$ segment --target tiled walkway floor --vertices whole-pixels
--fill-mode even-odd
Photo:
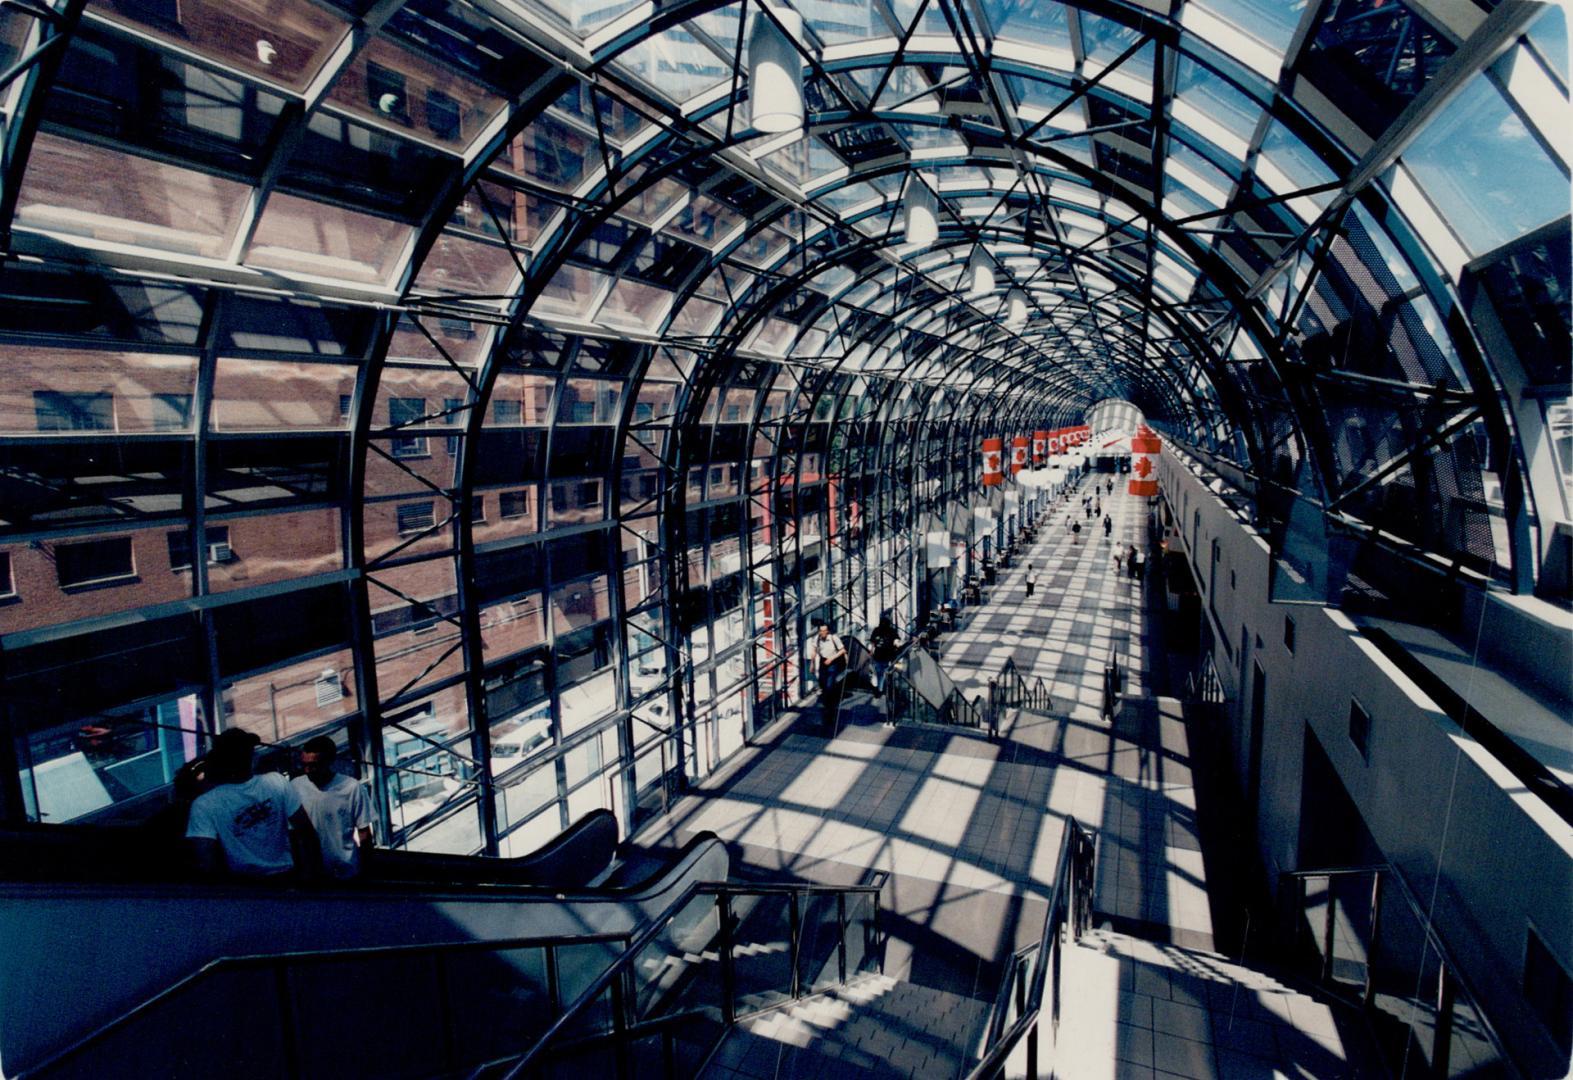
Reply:
[[[873,709],[851,708],[838,736],[826,740],[815,721],[778,724],[639,839],[649,843],[680,842],[697,831],[712,830],[732,844],[739,875],[850,883],[877,869],[891,874],[882,899],[886,975],[943,991],[986,1000],[994,996],[1005,957],[1039,935],[1064,821],[1071,814],[1099,833],[1095,917],[1158,942],[1206,950],[1213,946],[1211,914],[1196,823],[1187,729],[1177,702],[1153,695],[1152,647],[1144,621],[1143,586],[1112,567],[1113,546],[1146,537],[1146,504],[1117,491],[1103,501],[1116,523],[1111,542],[1086,526],[1078,543],[1059,524],[1042,529],[1032,551],[1018,560],[944,647],[944,662],[958,681],[980,689],[1009,655],[1021,671],[1052,682],[1054,715],[1015,712],[996,743],[971,732],[880,726]],[[1111,724],[1098,718],[1103,665],[1112,648],[1126,669],[1128,698]],[[1040,568],[1039,596],[1026,603],[1021,580],[1029,563]],[[1104,1017],[1111,1040],[1119,1009]]]
[[[1024,677],[1043,679],[1053,694],[1056,712],[1078,719],[1096,719],[1101,698],[1103,667],[1113,657],[1122,666],[1133,691],[1147,684],[1150,653],[1143,640],[1141,580],[1130,578],[1123,565],[1116,568],[1112,557],[1133,544],[1145,549],[1149,499],[1127,496],[1116,481],[1113,494],[1101,488],[1101,508],[1112,520],[1112,537],[1105,539],[1100,517],[1086,518],[1082,508],[1082,494],[1091,492],[1091,483],[1041,516],[1036,542],[1001,574],[984,604],[942,644],[941,662],[969,696],[983,691],[989,678],[1011,657]],[[1025,578],[1028,566],[1036,566],[1039,578],[1032,599],[1025,597]],[[1083,524],[1079,537],[1064,525],[1068,517]]]

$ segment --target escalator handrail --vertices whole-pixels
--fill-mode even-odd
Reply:
[[[86,886],[210,887],[227,894],[242,892],[255,897],[294,895],[345,895],[363,897],[381,894],[426,896],[435,899],[453,897],[510,900],[632,900],[659,885],[660,878],[703,846],[721,842],[715,833],[707,831],[691,837],[666,864],[641,881],[617,886],[589,886],[566,889],[560,886],[523,884],[508,882],[452,882],[432,883],[359,879],[318,881],[293,885],[259,887],[236,877],[199,877],[192,875],[127,879],[84,878],[79,881],[56,879],[35,880],[19,878],[3,883],[8,886],[79,884]],[[476,855],[463,857],[492,862],[494,857]],[[74,826],[37,826],[52,831]],[[31,827],[14,831],[31,832]]]
[[[641,953],[696,896],[703,894],[722,896],[760,894],[870,894],[875,898],[876,912],[880,887],[872,885],[831,886],[819,884],[695,882],[657,916],[652,919],[631,939],[621,955],[609,965],[525,1052],[515,1060],[513,1066],[498,1080],[518,1080],[578,1015],[590,1007]]]

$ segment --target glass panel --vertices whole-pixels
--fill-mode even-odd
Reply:
[[[208,68],[158,53],[153,49],[85,23],[73,36],[44,107],[48,123],[84,131],[119,144],[198,162],[256,177],[268,159],[266,148],[285,104],[285,99]]]
[[[422,266],[416,281],[417,290],[485,298],[504,297],[519,276],[518,263],[505,247],[467,239],[445,230],[437,239]],[[479,300],[478,302],[495,304],[497,300]]]
[[[549,761],[540,766],[510,779],[497,789],[496,800],[499,831],[505,831],[527,820],[543,808],[555,802],[558,796],[558,771],[555,761]],[[528,835],[542,843],[559,831],[557,814],[549,814],[541,831],[531,831]],[[515,855],[526,854],[527,850],[517,850],[525,835],[515,832]]]
[[[469,760],[467,740],[460,739],[451,749],[447,748],[456,735],[461,735],[468,725],[462,686],[443,691],[419,703],[390,711],[384,718],[383,753],[388,766],[383,769],[393,815],[391,826],[396,830],[406,829],[451,803],[473,793],[473,768]]]
[[[401,223],[295,197],[279,192],[268,198],[245,261],[250,265],[290,271],[313,276],[375,284],[386,284],[401,258],[414,229]]]
[[[845,901],[846,923],[844,935],[846,951],[846,972],[849,980],[860,974],[876,970],[881,962],[878,952],[878,903],[875,895],[866,893],[847,894]]]
[[[335,82],[329,98],[334,103],[378,122],[401,127],[450,146],[466,146],[505,104],[501,96],[380,36],[369,43]]]
[[[524,948],[518,949],[453,951],[443,956],[445,983],[449,997],[446,1009],[455,1047],[461,1048],[465,1062],[486,1061],[524,1052],[542,1035],[556,1015],[549,996],[544,949]]]
[[[1403,161],[1472,254],[1481,254],[1569,212],[1569,185],[1566,175],[1555,165],[1533,133],[1485,75],[1476,78],[1446,106],[1404,152]]]
[[[615,381],[577,378],[566,379],[558,402],[557,415],[559,424],[611,424],[617,422],[623,383]]]
[[[357,374],[354,366],[303,362],[277,362],[220,358],[216,364],[211,425],[214,431],[298,431],[302,429],[348,429],[349,412]]]
[[[39,132],[34,141],[18,200],[17,223],[23,227],[81,237],[104,243],[126,244],[179,254],[222,258],[246,203],[249,188],[236,182]]]
[[[300,578],[341,569],[343,562],[340,543],[342,532],[339,509],[331,508],[220,520],[210,517],[206,535],[209,591],[215,593]]]
[[[196,358],[186,356],[37,348],[11,344],[5,353],[9,380],[0,395],[0,433],[21,434],[92,431],[145,432],[189,432],[193,425],[192,403],[195,381]]]
[[[425,683],[462,672],[462,655],[458,648],[460,628],[449,620],[457,606],[452,559],[439,559],[380,571],[370,579],[369,596],[379,688],[386,699],[417,683]],[[444,723],[458,725],[452,730],[460,730],[468,723],[461,690],[454,705],[455,713],[444,714]]]
[[[178,3],[149,3],[144,0],[106,0],[94,9],[99,16],[133,25],[157,37],[213,57],[249,73],[302,91],[319,70],[349,27],[344,19],[306,0],[182,0]]]
[[[734,973],[734,1006],[739,1016],[776,1005],[788,999],[792,988],[791,896],[783,894],[758,894],[734,893],[730,899],[734,925],[732,937]]]
[[[721,1020],[722,983],[720,966],[715,951],[719,928],[717,897],[702,893],[691,898],[675,915],[662,933],[634,955],[631,967],[633,987],[632,1015],[635,1023],[647,1022],[680,1013],[700,1013],[677,1028],[677,1049],[682,1061],[678,1075],[696,1075],[698,1066],[724,1030]]]
[[[837,895],[830,894],[803,894],[800,899],[801,918],[799,956],[799,976],[801,992],[807,994],[821,991],[840,982],[840,933]]]
[[[189,694],[161,704],[73,717],[66,721],[40,727],[16,723],[22,794],[28,820],[48,823],[145,817],[164,802],[146,799],[168,788],[179,768],[197,756],[201,708],[197,694]]]

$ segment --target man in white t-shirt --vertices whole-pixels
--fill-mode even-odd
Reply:
[[[294,778],[292,785],[319,837],[323,870],[330,878],[351,879],[359,873],[361,851],[373,846],[371,800],[363,784],[333,770],[338,748],[330,736],[318,736],[305,743],[300,752],[304,775]]]
[[[825,728],[833,730],[843,688],[842,678],[847,662],[847,652],[841,639],[832,632],[828,624],[820,623],[812,644],[813,654],[817,661],[817,678],[821,688],[821,703]]]
[[[230,729],[219,733],[206,757],[205,776],[214,786],[192,802],[186,833],[195,861],[202,870],[258,878],[274,878],[297,869],[291,838],[292,831],[302,851],[301,870],[312,875],[320,862],[316,833],[288,779],[274,772],[252,776],[252,752],[261,739],[252,732]]]

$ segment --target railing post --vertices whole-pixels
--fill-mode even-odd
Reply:
[[[1321,978],[1324,985],[1331,982],[1335,941],[1336,897],[1334,890],[1334,879],[1330,875],[1327,879],[1327,910],[1325,918],[1323,941],[1323,954]]]
[[[1446,1080],[1449,1075],[1449,1063],[1456,994],[1456,984],[1449,968],[1439,957],[1436,1015],[1432,1049],[1432,1071],[1437,1080]]]
[[[846,942],[847,924],[845,900],[846,893],[837,892],[836,896],[838,927],[838,936],[837,940],[839,981],[842,985],[846,984],[848,977]]]
[[[719,919],[719,944],[722,980],[722,1011],[724,1023],[729,1027],[735,1020],[735,976],[732,934],[732,916],[729,893],[720,890],[716,896]]]
[[[1376,990],[1375,985],[1375,959],[1378,953],[1381,924],[1381,905],[1383,889],[1383,879],[1381,871],[1374,871],[1371,895],[1371,912],[1369,941],[1366,958],[1366,978],[1361,1002],[1368,1007],[1373,1003]]]
[[[562,1007],[557,957],[557,946],[545,946],[544,953],[548,999],[555,1019],[555,1015]]]
[[[615,1068],[616,1074],[619,1080],[630,1080],[631,1075],[626,1032],[627,1025],[625,988],[621,974],[611,980],[608,987],[611,994],[612,1032]]]
[[[790,986],[790,998],[795,1000],[801,995],[800,963],[801,957],[801,917],[799,905],[799,893],[794,890],[789,895],[790,936],[789,951],[791,965]]]

